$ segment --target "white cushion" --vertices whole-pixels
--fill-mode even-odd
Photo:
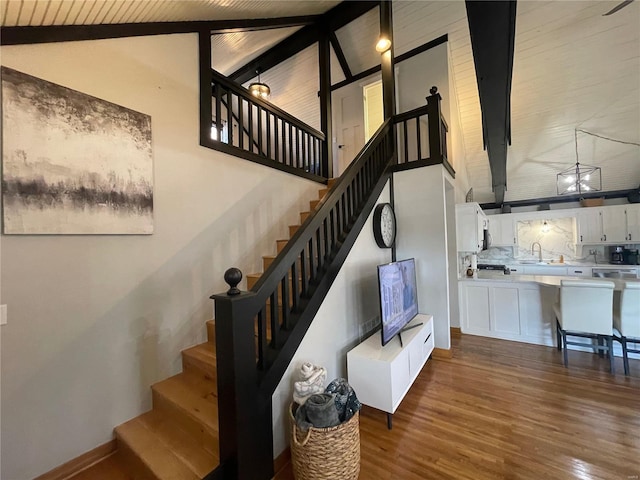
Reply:
[[[623,336],[633,338],[640,338],[640,282],[636,281],[625,281],[623,289],[620,294],[620,302],[615,304],[613,318],[615,327]]]
[[[613,299],[614,283],[609,281],[584,279],[586,280],[561,280],[560,302],[553,307],[563,330],[577,332],[605,335],[612,335],[613,321]]]

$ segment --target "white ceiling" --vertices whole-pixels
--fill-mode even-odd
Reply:
[[[340,2],[333,0],[196,0],[1,0],[0,5],[0,25],[4,27],[11,26],[85,25],[100,24],[181,21],[218,20],[265,18],[322,14]]]
[[[517,4],[515,51],[511,104],[512,144],[508,152],[506,201],[556,196],[555,174],[576,162],[575,128],[602,136],[638,144],[640,140],[640,0],[609,16],[601,16],[620,2],[616,0],[584,1],[561,1],[519,0]],[[397,56],[444,34],[448,34],[449,74],[455,98],[450,102],[460,125],[464,161],[453,159],[457,169],[465,168],[476,201],[493,202],[488,158],[483,148],[480,108],[465,6],[463,1],[396,1],[394,5],[394,49]],[[0,5],[0,25],[8,26],[237,19],[319,14],[335,6],[338,1],[208,0],[157,1],[129,0],[4,0]],[[640,147],[618,143],[578,132],[578,154],[581,162],[602,167],[603,191],[628,189],[640,186]],[[295,31],[295,28],[212,36],[213,67],[228,74],[262,53]],[[354,74],[375,65],[379,58],[372,47],[378,32],[377,8],[336,32]],[[332,54],[332,70],[336,70],[336,62]]]

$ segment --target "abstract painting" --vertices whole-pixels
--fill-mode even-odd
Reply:
[[[150,116],[2,66],[2,153],[3,233],[8,234],[151,234],[153,230],[153,166]]]

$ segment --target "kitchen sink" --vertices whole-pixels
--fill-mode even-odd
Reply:
[[[525,265],[547,265],[550,263],[546,262],[541,262],[534,260],[521,260],[517,263]]]

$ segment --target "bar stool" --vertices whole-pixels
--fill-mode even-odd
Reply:
[[[624,369],[625,375],[629,375],[629,367],[628,352],[635,353],[640,353],[640,349],[629,349],[626,342],[640,344],[640,281],[626,281],[622,282],[624,286],[620,294],[620,302],[614,303],[613,316],[613,324],[615,329],[620,336],[614,335],[614,339],[620,342],[622,346]]]
[[[615,372],[613,349],[613,299],[614,283],[610,281],[596,280],[561,280],[560,301],[554,305],[557,323],[556,327],[558,344],[558,350],[563,350],[564,365],[568,367],[568,358],[567,345],[574,345],[588,347],[596,351],[602,351],[609,354],[611,374]],[[567,336],[571,336],[595,339],[596,343],[587,343],[571,341],[567,341]],[[600,339],[605,340],[605,345],[601,345]]]

